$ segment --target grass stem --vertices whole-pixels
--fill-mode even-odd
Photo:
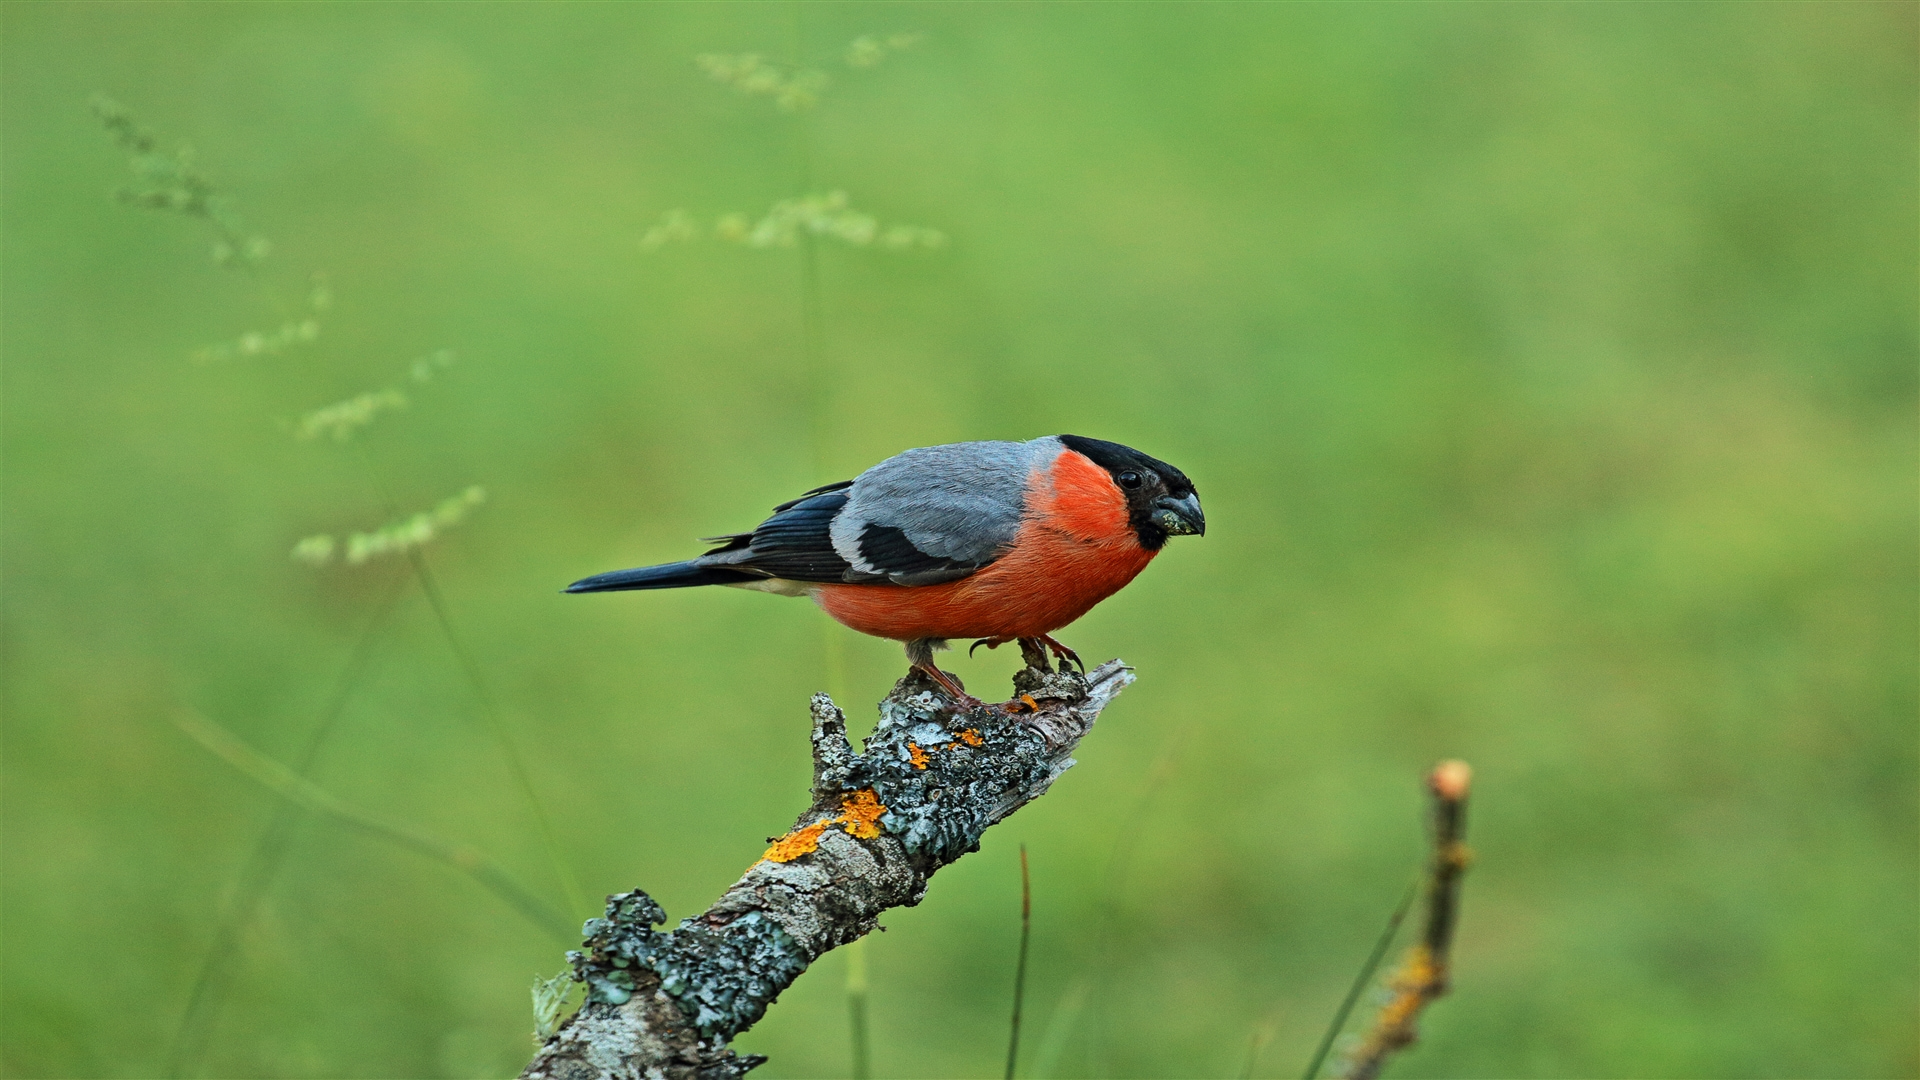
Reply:
[[[1407,915],[1418,892],[1419,879],[1417,875],[1408,885],[1364,963],[1336,1011],[1303,1075],[1305,1080],[1315,1080],[1359,997],[1369,983]],[[1250,1077],[1255,1061],[1250,1058],[1245,1076]]]
[[[534,787],[531,776],[507,728],[501,711],[482,675],[478,665],[456,632],[443,597],[420,549],[412,546],[407,554],[441,630],[480,703],[483,715],[541,832],[547,854],[565,894],[570,911],[576,915],[592,912],[585,900],[584,891],[563,853],[556,830]]]
[[[471,846],[450,844],[407,826],[389,822],[343,801],[281,763],[253,749],[224,728],[197,713],[186,712],[175,716],[175,723],[187,735],[245,775],[289,801],[443,863],[466,874],[533,923],[564,941],[571,942],[577,938],[575,922],[517,883],[486,854]]]
[[[1437,764],[1429,774],[1427,786],[1432,797],[1433,850],[1425,884],[1425,911],[1420,938],[1408,950],[1388,985],[1391,995],[1346,1063],[1346,1080],[1375,1080],[1391,1056],[1416,1042],[1419,1020],[1426,1007],[1450,988],[1451,947],[1460,908],[1460,885],[1472,857],[1464,842],[1467,800],[1471,783],[1471,769],[1464,761],[1450,760]]]
[[[1053,1075],[1087,1004],[1091,982],[1084,976],[1075,981],[1063,994],[1051,1012],[1028,1070],[1029,1077],[1037,1080]]]
[[[1021,891],[1021,929],[1018,949],[1008,1051],[1004,1075],[1006,1080],[1014,1080],[1018,1058],[1031,927],[1031,898],[1029,864],[1026,846],[1023,842],[1020,846]]]
[[[868,976],[865,952],[866,938],[858,938],[845,946],[847,961],[845,990],[849,1013],[851,1053],[850,1076],[855,1080],[870,1080],[871,1068],[868,1017]]]
[[[823,306],[817,237],[810,227],[802,227],[798,234],[801,356],[807,391],[807,428],[812,467],[816,484],[829,464],[826,451],[830,427],[828,419],[829,384],[824,339]],[[813,191],[815,169],[813,128],[810,109],[800,109],[794,116],[794,147],[798,185],[797,198],[807,198]],[[798,0],[790,6],[793,57],[796,69],[804,65],[806,54],[805,16],[807,4]]]
[[[1240,1080],[1251,1080],[1256,1069],[1261,1056],[1276,1034],[1278,1029],[1277,1017],[1271,1016],[1256,1025],[1250,1037],[1247,1056],[1240,1074]]]
[[[1139,837],[1149,821],[1151,808],[1162,786],[1177,771],[1180,751],[1184,748],[1189,725],[1184,724],[1169,735],[1142,781],[1139,797],[1115,838],[1104,876],[1094,948],[1093,966],[1094,975],[1090,985],[1090,1010],[1087,1019],[1087,1045],[1090,1073],[1097,1078],[1108,1076],[1107,1015],[1113,1003],[1106,990],[1116,982],[1115,943],[1121,911],[1121,896],[1139,845]]]
[[[293,833],[307,811],[299,802],[282,801],[244,863],[233,895],[216,927],[191,989],[169,1053],[167,1074],[178,1078],[197,1057],[206,1034],[218,1014],[218,986],[222,971],[237,945],[241,931],[252,921],[259,905],[285,863]],[[295,764],[294,773],[303,778],[311,775],[324,745],[332,734],[371,659],[381,631],[397,604],[408,575],[395,573],[361,631],[325,702],[320,718]]]

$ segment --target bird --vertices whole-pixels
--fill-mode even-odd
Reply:
[[[920,671],[960,704],[981,704],[933,660],[951,639],[975,638],[973,648],[1018,642],[1031,663],[1044,667],[1047,654],[1086,670],[1076,654],[1050,636],[1132,581],[1175,535],[1204,535],[1206,520],[1192,481],[1176,467],[1120,443],[1064,434],[1019,441],[975,441],[908,449],[849,479],[817,487],[777,507],[753,531],[705,538],[718,546],[694,559],[596,574],[570,584],[568,594],[722,585],[812,599],[827,615],[855,631],[903,643],[911,669]]]

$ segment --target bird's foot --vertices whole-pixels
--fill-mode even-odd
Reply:
[[[969,649],[969,655],[983,645],[991,650],[1012,641],[1018,641],[1026,668],[1015,676],[1016,697],[996,707],[1006,712],[1017,715],[1038,712],[1041,706],[1030,691],[1045,692],[1056,674],[1049,655],[1060,658],[1059,673],[1064,676],[1071,675],[1073,665],[1084,675],[1086,668],[1076,653],[1047,635],[1031,637],[989,637],[976,640]],[[915,669],[924,673],[952,697],[970,709],[981,707],[982,703],[965,692],[951,675],[929,663],[915,663]]]
[[[1026,667],[1043,674],[1050,674],[1052,670],[1046,650],[1041,639],[1030,637],[1021,637],[1019,642]]]
[[[982,645],[992,649],[1012,641],[1018,641],[1026,668],[1015,676],[1015,691],[1025,691],[1031,687],[1044,687],[1055,672],[1049,661],[1047,643],[1050,639],[1035,637],[993,637],[976,640],[969,650],[969,655]],[[1040,708],[1038,701],[1028,692],[1017,692],[1015,697],[999,706],[1005,712],[1016,715],[1038,712]]]
[[[1080,663],[1077,655],[1045,636],[1020,639],[1027,666],[1014,674],[1013,681],[1016,698],[1006,706],[1008,711],[1017,714],[1043,711],[1047,702],[1083,700],[1089,687],[1083,668],[1077,673],[1073,665]],[[1052,649],[1061,657],[1057,672],[1049,663],[1048,653]]]
[[[1086,671],[1085,665],[1074,651],[1058,642],[1050,636],[1042,635],[1035,639],[1041,644],[1055,657],[1061,659],[1063,671],[1066,662],[1071,662],[1084,675]]]
[[[919,671],[938,685],[955,704],[968,711],[986,708],[986,703],[968,693],[957,678],[928,662],[913,664],[913,669]]]

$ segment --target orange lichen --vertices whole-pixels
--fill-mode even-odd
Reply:
[[[774,842],[763,855],[761,861],[784,863],[793,861],[818,849],[820,837],[831,826],[841,826],[849,835],[862,839],[872,839],[882,834],[878,821],[889,809],[880,803],[874,790],[869,788],[855,791],[842,799],[842,814],[834,818],[821,820],[795,829]]]
[[[888,808],[880,803],[874,790],[870,788],[856,791],[842,799],[843,813],[835,822],[841,824],[849,835],[863,839],[877,838],[881,833],[879,818],[886,813]]]
[[[792,861],[817,849],[820,836],[832,822],[823,820],[795,829],[772,844],[762,856],[762,860],[783,863]]]
[[[1391,981],[1394,996],[1380,1015],[1379,1024],[1384,1027],[1399,1027],[1409,1024],[1417,1015],[1420,1008],[1441,990],[1441,977],[1430,952],[1424,945],[1417,945],[1410,949],[1401,968]]]
[[[916,769],[923,770],[927,767],[928,756],[922,748],[909,740],[908,745],[911,762]]]
[[[1388,982],[1391,996],[1376,1018],[1372,1028],[1355,1052],[1351,1061],[1369,1061],[1376,1064],[1388,1054],[1412,1044],[1417,1038],[1416,1025],[1423,1008],[1446,991],[1447,975],[1442,962],[1423,943],[1410,948],[1401,966]]]
[[[984,740],[975,729],[964,729],[958,733],[958,738],[968,745],[977,747],[984,745]],[[1026,700],[1031,701],[1028,697]]]

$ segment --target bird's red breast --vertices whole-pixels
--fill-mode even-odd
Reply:
[[[1008,552],[975,574],[942,584],[908,588],[890,584],[820,584],[811,591],[820,607],[836,620],[859,632],[891,639],[1039,637],[1069,624],[1132,580],[1158,553],[1143,547],[1130,523],[1126,498],[1107,471],[1077,451],[1064,450],[1029,476],[1021,525]]]

